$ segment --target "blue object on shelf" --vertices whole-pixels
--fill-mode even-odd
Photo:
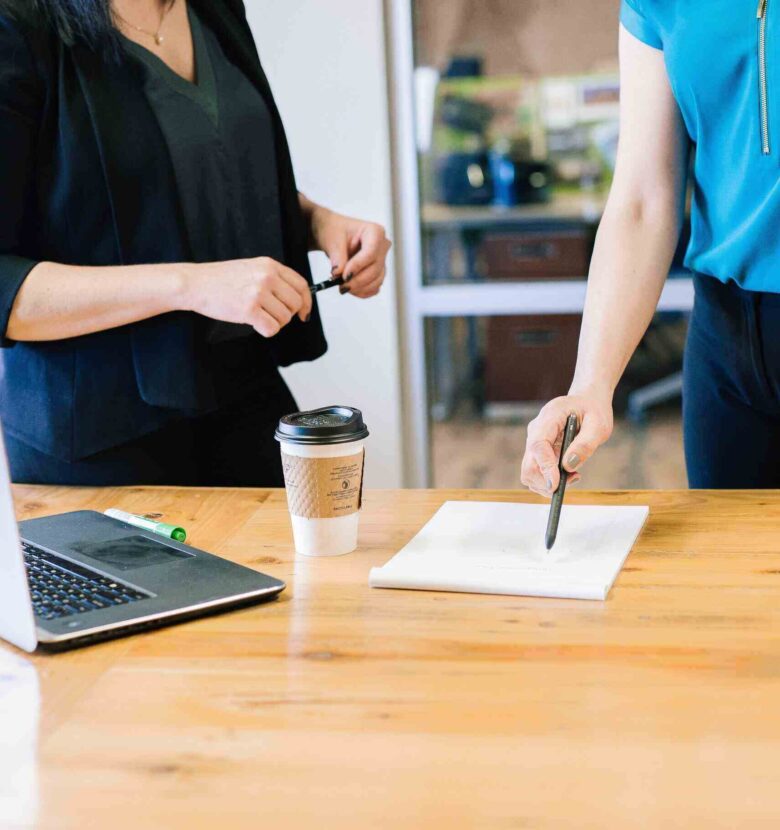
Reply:
[[[498,206],[510,207],[518,204],[517,181],[517,173],[516,164],[508,152],[493,149],[489,154],[489,162],[493,185],[493,203]]]
[[[436,162],[437,181],[440,201],[452,205],[485,205],[491,202],[493,195],[493,188],[487,153],[453,153],[440,157]]]

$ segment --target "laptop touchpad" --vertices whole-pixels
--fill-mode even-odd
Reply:
[[[79,542],[69,545],[76,552],[107,564],[120,571],[124,571],[158,565],[192,557],[194,554],[181,551],[139,535],[97,542]]]

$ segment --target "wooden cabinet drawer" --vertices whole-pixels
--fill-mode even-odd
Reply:
[[[487,402],[511,402],[542,401],[567,393],[574,371],[582,315],[533,315],[529,316],[492,317],[488,320],[485,361],[485,397]]]
[[[518,233],[489,234],[483,240],[481,248],[481,263],[485,279],[492,280],[580,279],[587,276],[592,248],[592,234],[589,229],[567,231],[529,231]]]

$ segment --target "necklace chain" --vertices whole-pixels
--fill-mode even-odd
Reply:
[[[156,32],[151,32],[134,24],[127,20],[115,9],[113,11],[114,15],[126,25],[138,32],[154,39],[156,45],[160,45],[164,42],[164,38],[161,32],[168,14],[172,9],[177,0],[168,0],[162,10],[159,23]]]

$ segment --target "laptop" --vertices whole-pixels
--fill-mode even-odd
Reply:
[[[274,599],[286,586],[279,580],[192,547],[137,528],[94,511],[77,511],[24,521],[16,525],[7,459],[0,429],[0,637],[31,653],[37,648],[62,650]]]

